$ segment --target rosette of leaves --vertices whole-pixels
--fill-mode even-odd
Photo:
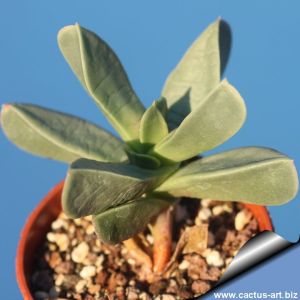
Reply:
[[[120,135],[121,140],[100,127],[73,116],[29,104],[5,104],[2,111],[2,127],[8,138],[22,149],[37,155],[70,163],[62,195],[63,211],[74,219],[92,214],[96,232],[102,240],[108,243],[118,243],[136,235],[161,215],[181,197],[196,198],[207,198],[229,201],[236,201],[266,205],[279,205],[291,200],[297,192],[298,186],[297,174],[292,160],[283,154],[269,148],[251,147],[241,148],[188,162],[193,158],[222,144],[236,133],[244,123],[246,115],[245,105],[240,93],[226,80],[222,80],[222,74],[228,59],[230,50],[230,31],[228,25],[221,20],[217,20],[207,28],[188,50],[167,79],[159,99],[146,110],[134,91],[118,58],[109,46],[94,33],[76,24],[62,29],[58,35],[58,42],[61,52],[82,85]],[[157,227],[165,222],[156,222]]]

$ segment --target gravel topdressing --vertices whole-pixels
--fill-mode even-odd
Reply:
[[[36,300],[49,299],[72,299],[81,300],[104,299],[161,299],[165,300],[182,299],[189,299],[207,292],[215,285],[241,246],[249,239],[258,232],[258,225],[251,213],[239,204],[206,200],[189,200],[183,200],[175,207],[174,218],[173,249],[176,253],[171,261],[166,272],[161,276],[154,276],[151,283],[147,282],[143,265],[134,259],[125,247],[121,244],[113,246],[102,243],[96,236],[89,217],[73,220],[69,219],[62,212],[53,223],[35,263],[34,271],[31,278],[31,290]],[[176,246],[182,235],[188,232],[196,239],[197,229],[208,223],[207,248],[193,252],[187,247],[181,249]],[[153,239],[149,231],[145,229],[144,236],[145,245],[151,250]]]

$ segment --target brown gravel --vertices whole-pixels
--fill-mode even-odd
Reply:
[[[31,288],[35,299],[40,300],[49,299],[70,299],[81,300],[104,299],[127,299],[131,300],[140,299],[146,300],[155,299],[171,300],[182,299],[188,299],[205,293],[215,285],[238,250],[247,240],[257,233],[258,227],[256,220],[244,209],[239,204],[219,202],[206,199],[201,201],[188,199],[181,201],[175,210],[174,241],[173,250],[176,254],[171,261],[166,272],[160,277],[156,276],[152,283],[145,282],[144,267],[128,255],[127,249],[121,244],[114,246],[106,245],[98,240],[91,226],[91,221],[90,217],[73,220],[67,218],[64,214],[60,214],[57,220],[52,223],[52,228],[36,261],[34,271],[31,277]],[[208,224],[207,248],[202,250],[203,245],[195,252],[190,253],[194,246],[184,248],[184,243],[176,250],[176,245],[181,236],[189,232],[193,233],[198,228],[207,228]],[[153,241],[149,231],[145,230],[144,234],[146,243],[151,246]],[[197,234],[193,234],[193,238],[197,239]]]

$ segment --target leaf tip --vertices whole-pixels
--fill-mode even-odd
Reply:
[[[8,111],[8,109],[13,105],[9,104],[2,104],[1,109],[1,114],[0,115],[1,115],[6,112]]]
[[[4,114],[8,112],[8,110],[14,105],[6,103],[1,105],[0,118],[0,125],[3,126],[3,118]]]
[[[78,29],[76,28],[80,27],[79,23],[76,22],[74,25],[68,25],[63,27],[59,30],[57,35],[57,39],[59,43],[64,39],[65,35],[72,31],[74,29]]]

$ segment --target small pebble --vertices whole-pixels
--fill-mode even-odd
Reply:
[[[190,262],[189,262],[185,260],[184,260],[180,263],[179,268],[180,270],[184,270],[188,269],[189,265],[190,267]]]
[[[233,211],[233,209],[231,203],[227,203],[223,205],[223,207],[224,211],[228,213],[232,213]]]
[[[221,256],[219,252],[215,250],[211,250],[207,255],[206,253],[206,260],[209,265],[217,267],[220,267],[224,265],[224,261]]]
[[[65,279],[65,276],[62,274],[58,274],[58,275],[55,281],[55,285],[57,286],[61,286],[63,283]]]
[[[58,246],[61,252],[62,250],[62,252],[66,251],[69,245],[69,239],[67,235],[68,234],[56,234],[56,243]]]
[[[57,230],[62,228],[66,230],[68,229],[68,224],[65,220],[61,219],[58,219],[54,221],[51,225],[51,227],[53,230]]]
[[[240,231],[250,222],[252,215],[249,211],[245,209],[239,212],[238,212],[235,218],[235,226],[236,230]]]
[[[212,211],[214,216],[217,216],[223,213],[224,211],[224,207],[220,205],[213,207]]]
[[[129,258],[127,262],[129,263],[127,264],[134,265],[136,264],[136,261],[134,259],[130,258]]]
[[[73,219],[73,222],[78,226],[82,225],[82,219],[80,218],[76,218],[78,219]]]
[[[87,243],[86,242],[82,242],[72,251],[71,256],[72,260],[77,263],[82,263],[88,254],[89,250],[89,247]]]
[[[84,290],[87,284],[86,280],[82,280],[78,281],[78,282],[75,287],[75,289],[77,293],[81,293],[85,291]]]
[[[134,280],[130,280],[129,283],[130,286],[135,286],[136,285],[136,281]]]
[[[56,239],[56,234],[55,234],[51,232],[50,231],[47,235],[47,239],[49,242],[53,242],[54,243]]]
[[[90,214],[89,216],[85,216],[83,219],[89,222],[92,222],[92,217]]]
[[[123,287],[119,286],[117,287],[116,288],[116,295],[118,299],[125,299],[125,291]]]
[[[108,275],[107,273],[101,270],[99,273],[98,271],[95,279],[95,283],[96,283],[102,286],[103,285],[104,285],[107,279]]]
[[[86,228],[86,232],[89,236],[90,235],[94,233],[94,226],[92,224],[88,225],[88,227]]]
[[[136,291],[134,289],[130,288],[128,288],[127,291],[127,299],[130,300],[136,300],[138,299],[138,295]]]
[[[142,292],[139,296],[139,299],[144,300],[151,300],[151,298],[146,292]]]
[[[52,252],[57,250],[57,248],[55,244],[49,244],[49,250],[52,251]]]
[[[98,248],[101,248],[102,244],[100,240],[101,239],[96,239],[95,243]]]
[[[98,293],[100,291],[101,287],[99,284],[91,284],[93,285],[89,285],[88,288],[89,293],[94,294]]]
[[[198,216],[200,220],[205,221],[206,221],[211,217],[212,213],[210,209],[208,208],[202,208],[199,212]]]
[[[76,227],[72,224],[71,224],[68,229],[68,232],[72,235],[75,233],[76,229]]]
[[[200,295],[205,293],[210,289],[210,285],[204,281],[200,280],[197,280],[192,283],[192,289],[195,294]]]
[[[53,268],[54,268],[62,262],[62,260],[60,256],[59,252],[52,252],[50,255],[50,257],[48,261],[50,267]]]
[[[83,278],[87,278],[94,277],[96,274],[96,267],[94,266],[87,266],[83,267],[80,273],[80,276]]]
[[[202,207],[204,207],[208,208],[211,204],[213,201],[210,199],[202,199],[201,202]]]

